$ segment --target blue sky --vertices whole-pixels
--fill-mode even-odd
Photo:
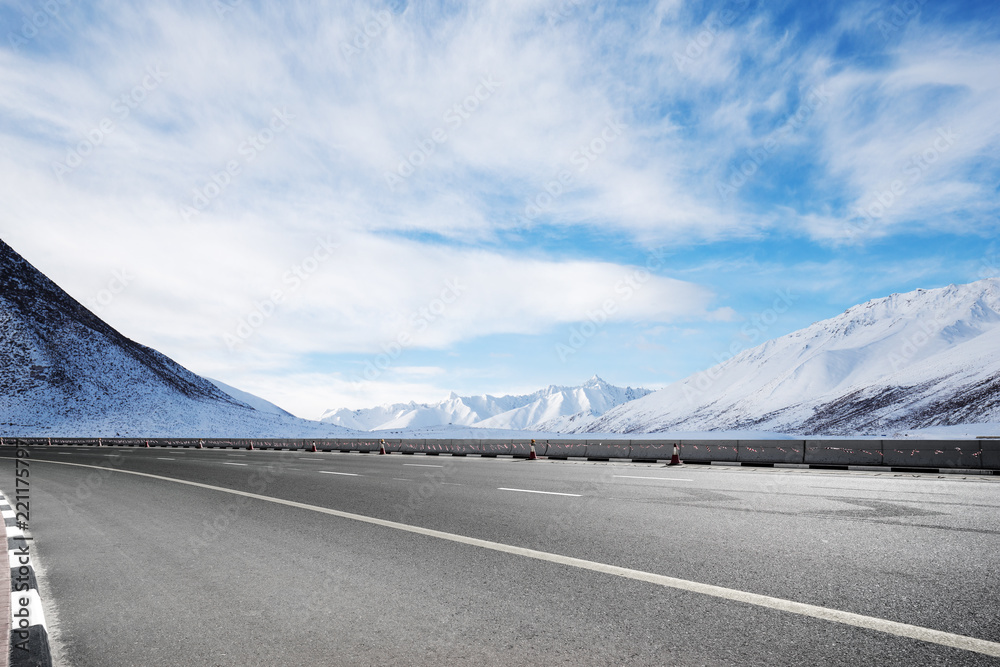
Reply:
[[[468,394],[526,393],[549,384],[577,385],[595,373],[616,384],[659,388],[754,345],[886,294],[976,280],[1000,273],[997,214],[1000,179],[1000,21],[992,2],[594,2],[586,0],[515,0],[504,2],[93,2],[50,0],[0,4],[1,237],[117,329],[201,373],[263,396],[306,418],[328,409]]]

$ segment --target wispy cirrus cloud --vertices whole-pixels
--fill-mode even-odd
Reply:
[[[331,375],[363,362],[455,278],[469,290],[394,363],[400,367],[448,369],[426,382],[467,381],[471,354],[488,357],[498,337],[515,336],[538,351],[525,355],[524,377],[570,382],[577,367],[552,360],[551,349],[654,250],[667,248],[679,257],[664,262],[576,359],[630,367],[653,383],[647,360],[617,355],[618,348],[671,349],[663,324],[682,321],[708,327],[719,340],[773,290],[771,275],[743,257],[761,253],[790,268],[789,255],[830,268],[830,301],[875,289],[838,273],[858,274],[866,255],[895,240],[898,258],[885,275],[910,275],[936,251],[902,239],[951,233],[955,265],[972,266],[980,237],[996,231],[996,197],[1000,46],[994,17],[976,3],[929,4],[881,26],[889,9],[875,3],[760,3],[755,1],[608,3],[526,0],[469,4],[380,2],[262,3],[60,3],[60,14],[31,38],[8,39],[0,49],[0,179],[4,184],[3,237],[83,301],[104,287],[112,270],[128,269],[136,278],[102,313],[125,332],[227,382],[250,363],[271,374],[312,362]],[[282,277],[328,236],[342,246],[294,289]],[[285,299],[235,350],[224,341],[276,289]],[[0,8],[12,35],[38,7],[19,1]],[[712,254],[719,271],[684,273],[684,256],[698,260]],[[461,350],[462,361],[409,357]]]

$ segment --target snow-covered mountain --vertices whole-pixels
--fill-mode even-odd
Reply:
[[[706,371],[694,375],[647,396],[611,410],[574,431],[633,433],[676,431],[753,430],[812,435],[878,435],[937,426],[1000,422],[1000,277],[967,284],[893,295],[852,307],[840,315],[752,348]]]
[[[260,412],[292,417],[291,413],[286,411],[275,404],[260,397],[227,384],[215,379],[205,377],[205,379],[230,396]]]
[[[612,408],[649,394],[651,390],[614,387],[596,375],[582,385],[575,387],[551,386],[529,395],[495,397],[488,395],[461,397],[454,393],[448,398],[436,404],[403,403],[356,410],[343,409],[329,410],[321,417],[321,421],[359,430],[380,430],[424,428],[451,424],[478,428],[507,429],[541,431],[556,431],[569,424],[576,425],[589,423]]]
[[[0,435],[11,436],[282,437],[336,437],[346,434],[342,428],[257,409],[153,350],[123,336],[67,294],[0,239]]]

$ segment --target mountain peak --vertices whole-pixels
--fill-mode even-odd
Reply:
[[[743,430],[768,431],[810,435],[876,435],[932,426],[1000,421],[1000,307],[1000,279],[992,278],[971,283],[890,295],[850,307],[841,314],[744,351],[722,363],[629,404],[615,408],[587,426],[585,430],[620,432]]]
[[[323,421],[361,430],[387,430],[437,426],[449,424],[479,428],[534,429],[543,424],[552,429],[559,428],[563,420],[571,418],[576,425],[601,415],[611,408],[647,394],[650,390],[614,387],[596,375],[582,385],[575,387],[552,385],[531,394],[496,396],[486,395],[461,397],[452,391],[448,399],[435,404],[386,406],[361,410],[330,410],[323,415]]]

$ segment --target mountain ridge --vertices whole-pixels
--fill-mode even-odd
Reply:
[[[625,406],[620,406],[572,432],[641,432],[733,430],[749,429],[813,435],[842,435],[905,430],[1000,420],[1000,279],[992,278],[972,283],[891,295],[853,306],[841,314],[764,343]]]
[[[346,432],[336,427],[259,411],[155,350],[127,338],[79,303],[0,239],[0,434],[11,436],[171,436],[290,437],[294,434],[328,436]]]
[[[608,384],[596,374],[582,385],[574,387],[551,385],[530,394],[494,396],[488,394],[462,397],[453,392],[445,399],[437,403],[398,403],[354,410],[344,408],[328,411],[321,417],[321,421],[361,430],[391,430],[440,426],[448,424],[478,428],[498,428],[512,430],[550,430],[537,428],[538,424],[555,424],[564,419],[586,420],[598,416],[614,406],[650,393],[648,389],[615,386]]]

